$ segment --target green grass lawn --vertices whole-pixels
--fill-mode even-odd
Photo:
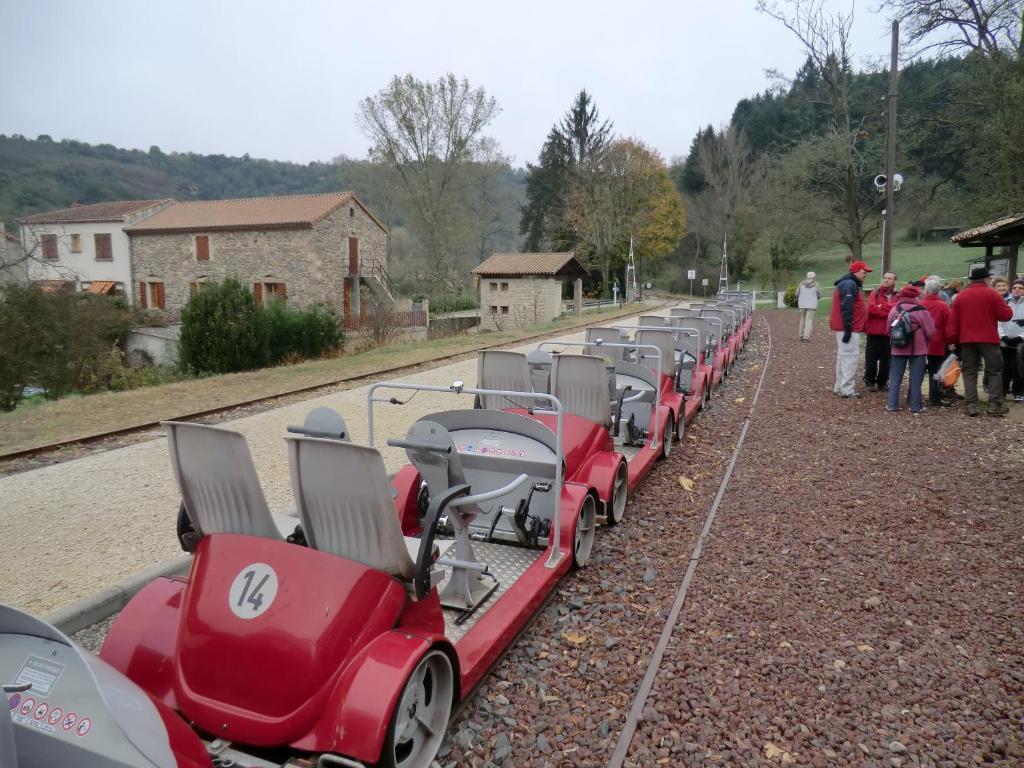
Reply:
[[[923,275],[938,274],[944,281],[959,277],[965,279],[971,258],[983,256],[979,249],[964,249],[949,243],[927,243],[919,246],[911,242],[896,241],[893,248],[893,270],[899,278],[896,285],[900,286]],[[806,270],[816,272],[823,297],[818,306],[818,319],[827,318],[831,308],[831,295],[834,282],[848,270],[845,260],[848,250],[843,247],[837,247],[814,254]],[[865,283],[865,291],[870,291],[879,285],[881,278],[881,243],[870,243],[865,245],[863,259],[874,271],[868,274]],[[804,277],[802,273],[794,277],[798,279]]]

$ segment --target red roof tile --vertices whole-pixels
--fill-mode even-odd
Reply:
[[[112,222],[123,221],[130,215],[159,204],[169,202],[166,198],[162,200],[123,201],[101,203],[86,205],[77,205],[71,208],[37,214],[20,219],[18,223],[38,224],[102,222]]]
[[[564,252],[560,253],[496,253],[472,270],[473,274],[486,277],[499,276],[515,276],[538,275],[552,276],[566,274],[587,274],[587,269],[575,256],[573,252]]]
[[[178,202],[127,229],[130,234],[139,235],[187,231],[309,228],[341,206],[353,201],[383,229],[383,225],[373,216],[351,191],[334,193],[206,201]]]

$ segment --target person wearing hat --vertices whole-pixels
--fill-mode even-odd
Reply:
[[[959,292],[952,304],[947,336],[951,345],[958,344],[968,416],[980,415],[977,386],[978,371],[982,360],[987,373],[988,415],[1003,416],[1008,410],[1004,403],[1002,378],[1003,362],[997,324],[1013,319],[1013,311],[1004,299],[987,284],[992,273],[985,267],[971,269],[969,285]]]
[[[866,338],[864,380],[865,388],[870,391],[886,391],[889,377],[890,357],[889,325],[887,319],[891,310],[897,301],[896,285],[897,275],[893,272],[885,272],[879,286],[868,295],[867,304],[867,319],[865,327]]]
[[[821,297],[821,292],[816,280],[816,273],[809,270],[805,280],[801,282],[797,294],[798,308],[801,314],[800,323],[800,337],[801,341],[809,342],[817,304]]]
[[[931,314],[918,300],[921,291],[915,286],[908,284],[899,291],[896,303],[889,312],[887,323],[889,327],[903,314],[908,318],[912,332],[909,344],[891,347],[891,375],[888,382],[888,391],[886,411],[893,412],[898,411],[900,394],[904,372],[909,369],[908,392],[908,404],[912,413],[919,414],[924,410],[922,399],[922,384],[926,366],[929,342],[936,330]]]
[[[854,389],[854,382],[858,365],[860,349],[859,345],[860,333],[864,331],[867,319],[867,308],[862,295],[863,280],[868,272],[872,271],[865,262],[858,260],[851,263],[849,272],[836,281],[830,318],[830,329],[835,332],[837,343],[836,377],[833,392],[839,397],[861,397]]]

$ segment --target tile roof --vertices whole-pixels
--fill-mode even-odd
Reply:
[[[995,235],[1001,230],[1017,226],[1024,225],[1024,212],[1010,216],[967,230],[958,233],[951,237],[952,243],[965,244],[971,240],[987,235]]]
[[[352,192],[205,201],[178,202],[128,228],[128,233],[141,235],[185,231],[196,231],[309,228],[330,214],[340,206],[353,201],[362,209],[384,230],[382,225]]]
[[[89,284],[88,292],[103,295],[107,294],[115,287],[115,282],[111,281],[94,281]]]
[[[492,276],[559,275],[563,273],[587,273],[587,269],[575,256],[573,252],[564,252],[560,253],[496,253],[472,270],[473,274],[480,276]]]
[[[65,209],[36,214],[20,219],[18,223],[37,224],[102,222],[112,222],[123,221],[131,214],[159,204],[169,202],[166,198],[159,200],[145,200],[109,202],[85,205],[78,205]]]

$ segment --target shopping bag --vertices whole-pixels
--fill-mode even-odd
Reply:
[[[952,387],[956,384],[960,377],[961,373],[959,362],[955,354],[950,354],[943,362],[938,370],[934,375],[934,379],[942,383],[944,387]]]

